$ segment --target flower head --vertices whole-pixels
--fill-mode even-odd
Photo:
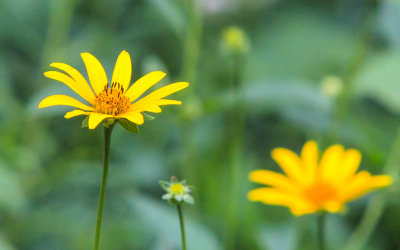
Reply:
[[[366,171],[361,171],[357,172],[361,159],[361,154],[358,150],[352,149],[345,150],[343,146],[339,145],[334,145],[330,147],[325,151],[320,160],[316,142],[312,141],[308,141],[304,146],[300,156],[285,148],[277,148],[272,151],[272,157],[281,167],[285,175],[267,170],[257,170],[253,171],[248,175],[251,181],[270,186],[270,187],[257,188],[248,193],[248,199],[252,201],[260,201],[267,204],[285,206],[289,207],[291,211],[294,215],[300,215],[322,211],[327,211],[333,213],[339,212],[343,210],[346,203],[356,199],[376,189],[390,185],[392,181],[391,177],[387,175],[372,176]]]
[[[162,199],[168,200],[172,203],[177,204],[181,204],[184,202],[186,202],[190,204],[194,204],[194,200],[190,193],[192,191],[190,186],[187,185],[185,180],[180,181],[179,182],[177,178],[173,176],[170,182],[164,181],[160,181],[160,184],[162,187],[167,193],[162,196]]]
[[[65,118],[69,118],[81,115],[86,115],[89,117],[88,122],[89,129],[93,129],[105,119],[122,119],[138,125],[143,124],[144,120],[142,112],[150,112],[157,113],[161,112],[160,106],[165,105],[180,105],[182,101],[163,99],[167,96],[189,86],[188,82],[179,82],[167,85],[139,99],[146,91],[162,79],[166,74],[160,71],[155,71],[147,74],[139,79],[130,86],[132,71],[131,59],[129,53],[124,50],[119,55],[115,65],[111,81],[108,81],[104,68],[98,60],[88,52],[80,53],[86,67],[90,83],[90,86],[81,73],[69,65],[62,63],[52,63],[50,66],[65,72],[53,71],[48,71],[43,74],[47,77],[59,81],[65,84],[69,87],[89,103],[89,106],[69,96],[63,95],[54,95],[47,97],[40,102],[39,107],[40,108],[58,105],[64,105],[78,108],[70,112],[66,113]]]

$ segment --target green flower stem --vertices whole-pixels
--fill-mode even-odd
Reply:
[[[111,134],[114,126],[114,124],[113,124],[109,127],[104,127],[104,137],[105,141],[104,156],[103,169],[102,180],[99,197],[98,210],[96,228],[94,250],[98,250],[99,246],[100,234],[101,230],[102,218],[104,203],[107,183],[108,171],[109,167]]]
[[[320,212],[318,215],[317,221],[318,225],[317,224],[318,236],[318,244],[319,250],[325,250],[325,221],[326,213],[324,212]]]
[[[177,207],[178,212],[179,216],[180,224],[181,235],[182,245],[182,250],[186,250],[186,239],[185,234],[184,221],[182,209],[182,204],[178,204]]]

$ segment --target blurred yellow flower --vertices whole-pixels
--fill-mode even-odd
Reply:
[[[376,189],[390,185],[392,181],[391,177],[387,175],[372,176],[366,171],[357,172],[361,159],[361,154],[358,150],[352,149],[345,150],[343,146],[339,145],[334,145],[328,148],[323,154],[320,160],[317,144],[313,141],[308,141],[304,146],[300,156],[289,150],[284,148],[277,148],[272,151],[272,157],[280,166],[286,175],[267,170],[258,170],[252,171],[249,175],[249,179],[254,182],[271,186],[269,187],[258,188],[248,192],[248,199],[251,201],[260,201],[266,204],[283,206],[287,206],[294,215],[301,215],[323,211],[327,211],[333,213],[339,212],[344,209],[345,204],[362,196]]]
[[[145,121],[141,112],[150,112],[157,113],[161,112],[160,106],[165,105],[180,105],[181,101],[166,99],[164,97],[183,89],[190,85],[186,82],[179,82],[167,85],[157,90],[138,100],[140,96],[163,78],[166,74],[160,71],[155,71],[147,74],[139,79],[129,87],[131,81],[132,69],[131,59],[129,53],[124,50],[119,55],[115,65],[110,85],[104,69],[100,62],[92,55],[86,52],[80,54],[86,66],[91,88],[81,73],[69,65],[62,63],[52,63],[51,66],[67,73],[66,74],[56,71],[48,71],[43,74],[47,77],[59,81],[65,84],[87,101],[91,105],[87,105],[69,96],[63,95],[54,95],[47,97],[40,102],[39,108],[41,108],[58,105],[64,105],[78,108],[65,114],[66,119],[80,115],[89,115],[88,125],[89,129],[95,129],[99,123],[108,118],[115,119],[125,119],[131,122],[140,125]]]

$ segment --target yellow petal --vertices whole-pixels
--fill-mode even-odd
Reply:
[[[275,189],[276,188],[256,188],[258,189],[251,190],[248,194],[248,199],[251,201],[260,201],[267,204],[289,206],[294,202],[294,198],[295,198],[293,195],[283,191]]]
[[[340,194],[341,198],[345,201],[351,201],[361,197],[366,194],[374,190],[388,186],[392,183],[392,178],[387,175],[370,176],[370,174],[365,171],[361,171],[353,177],[351,181],[347,184]]]
[[[339,145],[333,145],[328,148],[324,153],[321,159],[319,171],[319,174],[322,179],[322,180],[329,181],[335,181],[337,174],[340,170],[342,162],[341,161],[343,156],[344,150],[343,146]]]
[[[305,174],[305,177],[308,183],[314,182],[315,178],[315,174],[317,169],[318,163],[318,159],[319,155],[317,143],[315,141],[309,140],[303,147],[301,153],[302,163]]]
[[[100,62],[92,54],[85,52],[86,53],[81,53],[81,56],[85,64],[90,82],[93,89],[96,95],[102,91],[108,82],[106,74],[104,69]]]
[[[318,211],[318,207],[314,206],[310,204],[307,206],[300,206],[294,205],[290,207],[290,210],[293,215],[297,216],[301,216],[307,214],[314,213]]]
[[[295,192],[296,190],[296,185],[295,185],[286,177],[284,175],[267,170],[254,170],[256,171],[252,171],[249,175],[249,179],[254,182],[271,186],[277,188],[289,191]]]
[[[301,162],[299,157],[293,152],[287,149],[283,148],[276,148],[272,150],[272,158],[279,164],[282,169],[287,175],[289,178],[299,183],[300,184],[305,184],[305,180],[304,178],[305,174],[301,168]]]
[[[331,213],[335,213],[339,212],[344,209],[343,203],[339,201],[328,201],[323,204],[324,211],[325,210]]]
[[[70,112],[67,112],[64,117],[67,119],[77,116],[82,115],[88,115],[92,112],[86,112],[82,110],[74,110]]]
[[[142,114],[137,112],[133,112],[131,113],[123,114],[118,116],[117,118],[124,118],[130,121],[139,125],[143,124],[144,123],[144,119]]]
[[[175,100],[165,99],[161,99],[157,101],[157,105],[161,106],[164,105],[181,105],[182,103],[181,101]]]
[[[250,191],[247,196],[250,201],[258,201],[262,202],[266,204],[275,205],[286,206],[292,209],[290,210],[295,210],[297,215],[301,214],[300,210],[301,211],[305,211],[309,212],[315,210],[314,206],[299,196],[294,195],[284,191],[273,188],[259,188]]]
[[[93,104],[93,101],[95,97],[92,90],[90,86],[87,82],[86,80],[79,71],[67,64],[61,63],[53,63],[49,66],[65,71],[76,83],[80,90],[84,93],[87,98],[85,98],[89,103]]]
[[[131,102],[137,99],[138,98],[146,91],[161,80],[166,74],[166,73],[159,71],[155,71],[147,74],[142,77],[133,84],[128,90],[125,94],[130,100]]]
[[[146,104],[148,105],[143,105],[139,106],[133,105],[132,110],[136,112],[140,112],[144,111],[156,113],[160,113],[162,111],[160,107],[156,105],[152,104]],[[138,111],[139,110],[141,111]]]
[[[393,181],[391,176],[387,175],[379,175],[375,176],[372,176],[371,182],[370,183],[371,185],[379,188],[381,187],[385,187],[391,185]]]
[[[62,82],[87,101],[92,104],[94,100],[94,96],[92,92],[87,92],[82,88],[80,86],[75,80],[68,76],[60,72],[56,71],[48,71],[43,74],[47,77],[61,82]],[[90,93],[93,95],[91,97]]]
[[[90,114],[88,123],[89,129],[95,129],[98,125],[101,122],[105,119],[107,118],[111,118],[113,116],[108,114],[96,113],[94,112]]]
[[[345,151],[342,162],[340,168],[340,172],[338,173],[336,183],[340,183],[347,180],[355,174],[359,167],[361,160],[361,154],[358,150],[352,149],[348,149],[350,150]]]
[[[112,77],[112,83],[118,82],[119,83],[123,86],[125,90],[127,90],[131,80],[132,70],[132,65],[130,56],[128,52],[124,50],[119,54],[119,55],[115,65]]]
[[[136,102],[138,106],[139,105],[150,105],[156,101],[158,101],[163,98],[167,96],[185,88],[190,84],[186,82],[176,82],[163,87],[153,92]]]
[[[158,106],[167,105],[181,105],[182,102],[181,101],[165,99],[160,99],[152,102],[142,103],[135,103],[131,104],[129,111],[130,112],[142,112],[146,111],[148,112],[159,113],[162,111],[160,107]]]
[[[69,96],[63,95],[53,95],[48,97],[47,97],[41,101],[38,107],[39,108],[43,108],[51,106],[62,105],[75,107],[84,110],[90,111],[94,111],[94,108],[86,105],[73,98]]]
[[[141,102],[133,103],[131,106],[130,110],[141,110],[140,112],[144,111],[148,111],[149,107],[152,106],[174,105],[181,105],[182,103],[181,101],[165,99],[156,99],[156,100],[145,102],[146,103]],[[161,112],[161,108],[159,111]],[[156,113],[158,113],[157,111]]]

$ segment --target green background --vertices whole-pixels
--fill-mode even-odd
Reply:
[[[56,94],[76,95],[64,85],[42,76],[52,62],[64,62],[78,69],[86,77],[86,71],[80,56],[80,52],[91,52],[101,61],[110,78],[117,55],[125,49],[133,56],[133,81],[154,70],[166,71],[168,76],[155,87],[177,81],[189,81],[191,86],[172,97],[183,101],[183,106],[166,106],[156,119],[140,126],[140,135],[130,134],[118,126],[112,135],[111,160],[100,249],[180,249],[180,240],[178,218],[175,207],[160,199],[163,192],[157,181],[176,176],[194,186],[193,196],[197,204],[184,206],[189,249],[268,249],[273,250],[316,249],[316,215],[293,217],[287,209],[247,201],[246,193],[259,185],[248,182],[247,175],[253,169],[281,170],[269,157],[273,147],[287,147],[298,153],[306,140],[315,139],[322,150],[335,143],[359,149],[363,155],[361,168],[376,174],[391,174],[395,181],[392,186],[351,203],[345,213],[329,215],[327,219],[328,249],[396,249],[400,246],[400,192],[397,180],[400,158],[400,2],[394,0],[380,1],[346,0],[327,1],[239,0],[143,0],[139,1],[27,0],[0,0],[0,250],[91,249],[93,244],[102,161],[103,135],[101,126],[92,131],[81,127],[82,117],[65,120],[64,113],[73,109],[66,107],[55,107],[37,110],[38,103],[46,96]],[[222,37],[223,32],[231,25],[241,28],[247,34],[250,50],[232,55]],[[334,76],[337,82],[342,82],[342,90],[337,96],[327,94],[321,87],[327,76]]]

